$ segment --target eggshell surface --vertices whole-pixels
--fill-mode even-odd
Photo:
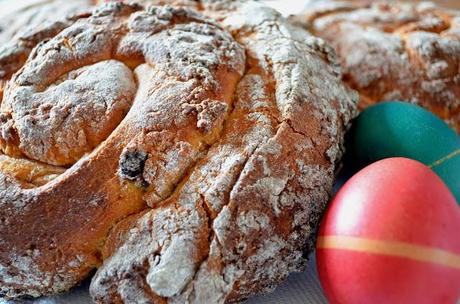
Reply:
[[[317,263],[321,283],[330,302],[337,303],[455,303],[460,299],[460,211],[453,196],[441,179],[426,166],[416,161],[404,158],[389,158],[375,163],[365,168],[352,177],[339,191],[331,203],[321,224],[317,246]]]
[[[347,136],[347,142],[348,158],[355,162],[359,168],[381,159],[392,157],[404,157],[420,161],[431,168],[446,183],[460,205],[460,136],[443,121],[428,111],[416,105],[400,102],[383,102],[368,108],[359,115]]]

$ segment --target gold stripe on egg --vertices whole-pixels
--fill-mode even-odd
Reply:
[[[460,148],[456,150],[443,157],[429,165],[428,167],[431,168],[438,166],[445,162],[445,161],[449,160],[458,155],[460,155]]]
[[[323,236],[318,238],[317,247],[323,249],[334,249],[345,250],[383,255],[410,259],[423,262],[428,262],[460,270],[460,255],[444,250],[426,246],[410,244],[405,242],[387,241],[375,240],[357,237],[343,236]]]

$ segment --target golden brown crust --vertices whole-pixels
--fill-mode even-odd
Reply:
[[[59,0],[34,0],[20,1],[9,1],[2,4],[2,9],[0,12],[0,45],[3,45],[22,36],[28,32],[29,36],[33,32],[37,33],[53,23],[66,20],[66,18],[87,11],[97,2],[93,0],[75,0],[71,1]]]
[[[5,155],[0,155],[0,171],[6,174],[10,175],[20,182],[23,188],[33,188],[41,186],[46,184],[61,174],[65,172],[65,168],[53,166],[42,164],[32,161],[26,159],[22,159],[12,158]]]
[[[23,73],[19,73],[12,79],[0,109],[4,119],[0,125],[0,149],[3,153],[15,156],[25,155],[29,158],[49,164],[61,166],[72,165],[86,153],[90,152],[106,138],[122,120],[130,108],[136,92],[136,84],[131,70],[121,62],[114,60],[107,60],[76,69],[59,77],[54,81],[54,85],[43,88],[48,84],[41,82],[35,83],[19,80]],[[114,82],[119,85],[113,87]]]
[[[316,34],[328,40],[336,50],[341,59],[344,70],[344,80],[361,94],[361,108],[380,101],[391,100],[403,100],[421,105],[434,113],[443,119],[459,132],[460,128],[460,15],[458,11],[440,8],[428,3],[399,3],[380,1],[353,3],[342,1],[326,1],[307,9],[307,13],[295,18]]]
[[[2,10],[0,13],[0,101],[2,93],[2,81],[9,78],[23,65],[32,49],[40,42],[54,36],[62,30],[74,22],[76,18],[84,16],[91,11],[95,1],[91,0],[75,0],[71,1],[63,0],[36,0],[32,1],[8,1],[8,3],[2,3]]]
[[[8,82],[2,106],[1,135],[12,153],[0,160],[0,249],[0,291],[9,297],[50,294],[66,290],[79,281],[92,269],[100,267],[91,285],[91,293],[95,301],[102,303],[176,303],[231,302],[271,289],[290,273],[304,267],[306,253],[313,248],[315,231],[331,190],[335,165],[342,153],[343,133],[355,113],[357,96],[342,84],[335,55],[323,41],[289,25],[274,11],[256,2],[204,1],[197,4],[201,14],[189,9],[174,7],[145,7],[135,4],[110,3],[98,7],[90,16],[76,17],[72,24],[35,48],[25,64]],[[38,109],[45,103],[55,119],[60,119],[60,99],[53,96],[75,96],[90,109],[99,107],[97,96],[105,97],[103,119],[111,116],[110,110],[125,96],[132,108],[117,126],[108,132],[99,131],[98,146],[84,144],[86,155],[65,163],[68,169],[49,164],[62,164],[55,151],[74,146],[67,136],[82,120],[71,118],[77,109],[70,106],[69,115],[61,117],[70,127],[49,129],[39,123],[31,134],[30,119],[45,121],[24,101],[37,100]],[[99,111],[89,111],[82,125],[89,127],[93,119],[101,119]],[[53,139],[53,152],[46,155],[46,133]],[[27,151],[24,143],[41,136],[31,147],[40,151]],[[96,80],[85,72],[93,68],[101,74]],[[51,180],[44,185],[34,177],[42,175]],[[109,78],[116,65],[121,72]],[[131,92],[131,78],[135,79],[135,93]],[[38,169],[36,176],[27,171]]]

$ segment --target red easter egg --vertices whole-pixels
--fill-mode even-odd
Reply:
[[[447,303],[456,304],[460,299],[460,210],[454,197],[438,176],[423,164],[413,160],[402,158],[389,158],[372,164],[357,173],[342,187],[331,203],[321,224],[317,246],[317,264],[320,280],[327,297],[331,303]]]

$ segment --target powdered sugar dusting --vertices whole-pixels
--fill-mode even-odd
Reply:
[[[333,53],[318,40],[296,41],[300,37],[308,37],[307,33],[291,32],[277,14],[253,2],[219,6],[219,11],[207,11],[209,15],[221,19],[245,48],[250,59],[247,73],[238,85],[233,110],[226,121],[220,138],[197,164],[189,178],[164,203],[168,208],[193,209],[201,210],[201,219],[209,225],[187,229],[195,232],[195,243],[181,242],[182,246],[193,252],[202,241],[210,247],[205,256],[189,256],[189,263],[195,265],[193,278],[186,270],[187,285],[180,290],[170,283],[179,272],[161,272],[158,279],[165,284],[150,284],[151,291],[168,297],[168,302],[174,303],[211,301],[217,303],[243,298],[253,293],[271,289],[275,283],[285,278],[289,272],[300,269],[304,265],[303,252],[304,245],[299,240],[299,233],[312,234],[316,228],[308,224],[318,218],[328,197],[333,177],[333,165],[340,155],[341,136],[347,123],[353,116],[356,96],[343,87],[335,76],[339,73]],[[134,255],[126,255],[129,247],[139,242],[129,241],[116,251],[99,271],[92,285],[92,294],[100,298],[105,290],[104,278],[110,278],[109,271],[119,263],[129,264]],[[167,264],[175,261],[172,257],[161,255],[160,262]],[[189,227],[189,221],[184,218],[178,223],[180,227]],[[153,234],[165,235],[167,228],[155,229]],[[152,210],[145,217],[155,220],[159,217]],[[199,231],[206,234],[204,240],[198,241]],[[146,277],[153,278],[156,273],[150,271]],[[324,59],[331,61],[331,65],[326,65]],[[303,214],[294,218],[290,219],[295,214]],[[275,72],[272,79],[269,71]]]
[[[0,115],[11,116],[12,123],[8,119],[0,125],[2,134],[17,134],[20,151],[30,158],[54,165],[65,165],[72,164],[89,152],[110,134],[129,110],[136,90],[136,86],[130,70],[123,64],[113,60],[109,60],[75,70],[68,74],[61,77],[58,83],[42,91],[40,86],[10,86],[6,91]],[[14,144],[15,138],[3,137],[0,141],[4,140],[6,145]],[[112,85],[117,82],[116,88]]]
[[[22,66],[32,50],[37,44],[46,39],[54,36],[91,10],[94,1],[86,0],[77,0],[73,1],[59,0],[43,0],[41,1],[36,1],[32,4],[21,1],[18,3],[8,3],[15,8],[11,10],[6,15],[0,14],[0,79],[7,80]]]
[[[33,207],[47,210],[45,219],[57,228],[65,224],[68,232],[80,231],[81,241],[55,237],[54,232],[44,236],[51,249],[39,246],[40,254],[31,261],[37,269],[61,279],[46,286],[35,282],[23,289],[16,290],[6,283],[4,289],[9,296],[50,293],[74,283],[99,262],[95,257],[105,239],[104,260],[91,285],[91,294],[96,301],[137,303],[148,302],[192,303],[238,301],[253,294],[270,290],[291,272],[301,270],[305,263],[305,251],[313,248],[315,231],[331,190],[335,165],[340,160],[343,134],[356,109],[357,96],[342,84],[336,55],[323,41],[287,24],[278,13],[252,1],[204,1],[197,4],[204,16],[184,8],[151,7],[146,9],[135,4],[110,3],[100,7],[89,17],[78,21],[35,50],[24,67],[13,79],[14,85],[20,87],[38,86],[42,94],[63,85],[62,76],[108,61],[125,65],[133,70],[137,88],[129,113],[107,139],[53,182],[26,192],[12,182],[4,182],[9,196],[25,199],[23,212],[32,205],[32,191],[35,195]],[[68,204],[44,200],[59,197],[78,186],[92,195],[76,192]],[[1,258],[9,261],[31,244],[25,242]],[[149,207],[140,213],[129,206],[146,202]],[[100,169],[80,181],[76,178],[80,174],[91,173],[92,168]],[[54,247],[61,258],[48,256]],[[45,268],[44,263],[51,259],[57,263]],[[4,205],[9,207],[10,197],[5,197]],[[44,230],[32,221],[38,233]],[[59,274],[70,269],[68,278]]]
[[[393,3],[378,1],[368,5],[352,4],[339,1],[328,1],[307,9],[306,16],[296,18],[304,18],[303,23],[317,34],[330,41],[340,56],[344,67],[344,79],[361,94],[361,108],[378,101],[393,100],[403,100],[419,104],[441,117],[455,129],[460,130],[460,101],[458,87],[460,79],[458,75],[458,67],[460,63],[460,40],[458,20],[460,14],[458,11],[439,8],[432,3]]]

